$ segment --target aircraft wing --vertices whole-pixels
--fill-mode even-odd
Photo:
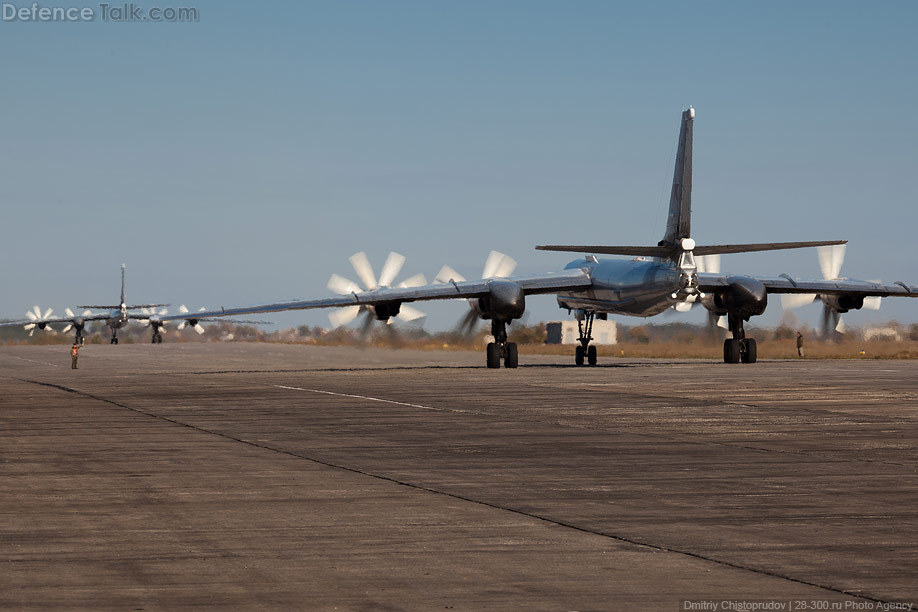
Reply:
[[[108,313],[101,313],[97,314],[89,314],[84,316],[78,315],[72,316],[35,316],[37,317],[21,320],[12,320],[0,322],[0,327],[13,327],[20,326],[22,327],[31,326],[26,329],[33,329],[37,327],[43,330],[45,325],[54,325],[58,326],[56,331],[60,331],[61,325],[65,326],[74,324],[76,321],[80,321],[81,325],[87,322],[104,320],[108,319]]]
[[[328,308],[447,299],[465,299],[484,296],[489,293],[489,283],[497,281],[508,281],[518,283],[526,294],[544,294],[591,287],[592,281],[585,270],[577,269],[544,274],[433,284],[407,288],[393,287],[312,300],[292,301],[184,313],[160,317],[160,321],[185,320],[198,320],[219,317],[297,310]]]
[[[850,279],[818,280],[797,280],[783,275],[778,277],[752,277],[764,284],[768,293],[791,294],[853,295],[887,297],[891,296],[908,297],[918,297],[918,286],[910,286],[900,282],[888,284]],[[730,275],[699,273],[698,277],[699,289],[703,292],[712,292],[730,284]]]

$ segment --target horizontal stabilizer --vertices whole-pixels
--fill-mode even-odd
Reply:
[[[538,250],[587,253],[596,254],[624,255],[639,256],[662,257],[667,256],[673,252],[673,247],[667,246],[624,246],[578,245],[540,245],[535,247]]]
[[[614,246],[592,245],[540,245],[535,248],[539,250],[634,256],[661,257],[670,257],[682,250],[674,246]],[[695,255],[707,255],[767,251],[844,244],[848,241],[838,240],[834,241],[823,241],[764,243],[724,245],[705,245],[695,246],[692,250]]]
[[[693,253],[698,255],[722,254],[767,251],[814,247],[837,245],[848,243],[844,240],[835,240],[833,241],[815,241],[741,244],[729,245],[717,245],[697,246],[693,249]]]

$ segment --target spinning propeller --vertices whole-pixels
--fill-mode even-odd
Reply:
[[[32,336],[36,328],[46,331],[53,334],[57,332],[50,327],[49,319],[53,311],[52,307],[43,312],[37,304],[32,309],[26,312],[26,316],[31,322],[24,326],[24,330],[29,331],[29,336]]]
[[[818,294],[781,294],[782,309],[786,310],[795,309],[809,304],[814,301],[817,297],[823,297],[822,332],[824,337],[829,337],[832,332],[844,333],[845,325],[839,311],[828,302],[830,301]],[[824,280],[839,280],[842,266],[844,261],[846,245],[838,245],[818,247],[817,252],[819,259],[820,269]],[[882,298],[877,295],[863,298],[863,307],[872,310],[879,310]]]
[[[482,273],[481,279],[500,278],[511,276],[518,263],[508,255],[492,250],[485,262]],[[455,327],[455,331],[465,337],[471,336],[474,330],[480,315],[471,307],[468,312],[460,319]],[[449,265],[444,265],[434,279],[434,283],[441,283],[462,282],[468,280]]]
[[[168,314],[168,309],[163,308],[157,312],[155,308],[149,308],[145,307],[141,309],[141,314],[148,316],[142,319],[138,319],[138,322],[142,324],[145,327],[158,323],[160,328],[166,324],[158,321],[158,318],[167,314]]]
[[[65,313],[69,319],[68,324],[62,329],[62,333],[66,333],[72,329],[76,328],[78,331],[78,336],[80,336],[85,324],[83,320],[84,319],[93,315],[91,310],[87,309],[79,316],[75,315],[73,311],[69,308],[65,308]]]
[[[351,256],[349,260],[361,284],[336,274],[332,274],[327,285],[330,290],[341,295],[359,293],[392,287],[406,288],[426,285],[426,279],[423,274],[417,274],[393,285],[405,262],[406,258],[397,252],[390,252],[377,278],[365,252],[360,252]],[[364,337],[368,334],[374,320],[378,320],[373,306],[363,305],[354,305],[334,310],[328,315],[333,329],[348,324],[364,312],[365,318],[361,326],[361,336]],[[395,318],[404,322],[411,322],[427,315],[410,305],[401,303]],[[385,324],[391,323],[391,317],[386,319]]]
[[[187,325],[191,325],[194,330],[200,335],[205,332],[205,328],[200,323],[198,319],[194,318],[193,315],[188,318],[183,320],[177,325],[177,330],[183,330]],[[180,305],[179,312],[181,314],[191,313],[185,305]],[[197,312],[202,312],[206,310],[206,307],[201,307]]]

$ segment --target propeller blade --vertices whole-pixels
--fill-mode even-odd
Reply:
[[[71,309],[68,306],[64,311],[67,316],[72,318],[73,317],[75,316]]]
[[[401,304],[399,313],[396,317],[401,321],[410,322],[425,317],[427,314],[407,304]]]
[[[511,276],[517,265],[517,261],[505,254],[495,274],[495,277],[502,278]]]
[[[183,330],[186,326],[187,325],[187,321],[183,320],[177,326],[177,330]]]
[[[814,294],[781,294],[780,297],[783,310],[789,310],[798,308],[809,304],[813,302],[817,296]]]
[[[365,253],[366,252],[358,252],[349,258],[351,264],[366,290],[371,290],[377,287],[376,279],[371,265]]]
[[[837,329],[840,324],[841,320],[840,314],[836,310],[824,305],[822,320],[822,329],[824,338],[831,338],[833,334]]]
[[[406,258],[401,254],[394,252],[390,252],[382,268],[378,282],[379,286],[386,287],[390,287],[401,270],[405,262]]]
[[[357,305],[347,307],[334,310],[330,312],[328,316],[333,328],[337,328],[347,324],[354,320],[358,315],[360,313],[361,307]]]
[[[836,324],[834,330],[838,333],[845,333],[846,331],[846,327],[844,323],[843,318],[839,316]]]
[[[467,279],[464,277],[448,265],[444,265],[434,279],[434,283],[446,284],[452,281],[457,282],[462,282]]]
[[[686,300],[685,301],[681,301],[674,304],[674,309],[679,312],[689,312],[692,308],[693,304],[692,301]]]
[[[37,324],[31,323],[28,324],[24,325],[24,330],[28,331],[30,330],[34,330]],[[29,335],[31,336],[31,332]]]
[[[483,269],[482,278],[491,278],[495,276],[495,272],[497,271],[504,256],[502,253],[492,250],[490,252]]]
[[[844,260],[846,244],[818,247],[817,250],[821,271],[824,279],[830,280],[839,278],[840,271]]]
[[[86,317],[92,316],[93,314],[90,309],[85,309],[81,316]]]
[[[30,320],[37,320],[41,319],[41,310],[39,306],[35,305],[31,311],[27,311],[27,315]]]
[[[43,317],[41,318],[47,319],[50,317],[53,311],[53,309],[52,308],[48,308],[45,312]]]
[[[881,306],[881,302],[882,298],[879,296],[871,296],[864,298],[863,308],[866,308],[870,310],[879,310]]]
[[[405,288],[409,288],[422,286],[427,284],[426,278],[421,272],[404,280],[399,283],[397,287]]]
[[[158,312],[159,316],[164,316],[168,314],[168,310],[167,308],[163,308]]]
[[[338,294],[345,295],[362,292],[363,290],[357,283],[336,274],[332,274],[327,284],[328,289]]]
[[[66,333],[72,329],[73,327],[72,323],[68,323],[62,330],[63,333]]]
[[[182,314],[188,313],[189,311],[185,305],[183,303],[179,308],[179,313]]]
[[[193,328],[199,335],[201,335],[205,333],[205,329],[200,323],[196,323]]]
[[[373,323],[374,321],[374,317],[370,311],[365,311],[365,316],[364,321],[361,326],[359,332],[359,336],[362,341],[366,341]]]
[[[716,322],[717,327],[719,327],[726,330],[729,329],[728,321],[726,316],[721,316],[717,318],[717,324]]]
[[[460,320],[455,329],[456,333],[466,337],[472,336],[479,318],[478,313],[471,309],[470,308],[465,315]]]
[[[517,262],[505,254],[492,250],[489,255],[484,268],[482,278],[486,279],[491,278],[499,278],[508,276],[512,273],[516,266]]]
[[[716,274],[720,273],[720,264],[721,262],[719,254],[713,254],[711,255],[695,256],[696,271],[700,273],[709,273]]]

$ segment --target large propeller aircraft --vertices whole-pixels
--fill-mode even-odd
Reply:
[[[152,343],[162,343],[162,330],[165,322],[160,318],[168,313],[163,304],[127,305],[125,299],[125,264],[121,265],[121,290],[119,305],[89,305],[77,307],[85,309],[79,316],[69,308],[65,308],[65,317],[52,317],[53,309],[49,308],[43,312],[38,305],[26,313],[27,320],[4,322],[0,326],[11,326],[22,325],[31,337],[36,329],[50,333],[58,333],[51,325],[65,325],[61,331],[65,333],[73,329],[75,333],[75,343],[81,345],[86,324],[92,321],[103,321],[111,330],[111,344],[118,344],[117,331],[123,327],[131,320],[136,320],[152,328]],[[101,309],[106,312],[93,313],[91,309]],[[140,310],[140,314],[128,312],[132,310]]]
[[[342,308],[331,320],[340,325],[364,313],[368,321],[388,322],[406,312],[408,320],[419,313],[408,303],[425,300],[466,299],[470,307],[470,317],[490,320],[493,339],[485,351],[488,368],[518,367],[517,345],[507,340],[507,325],[523,316],[527,295],[556,293],[559,306],[575,312],[580,331],[574,359],[577,365],[597,363],[596,347],[590,344],[593,319],[605,319],[609,313],[642,317],[657,315],[673,307],[683,311],[698,302],[718,320],[723,317],[732,336],[724,341],[725,363],[755,363],[757,355],[755,339],[745,337],[744,322],[765,312],[769,294],[820,296],[830,321],[840,314],[874,304],[876,298],[893,296],[918,297],[918,287],[899,282],[892,284],[838,278],[841,262],[824,269],[823,280],[796,280],[785,274],[775,277],[721,274],[717,257],[721,254],[815,247],[839,247],[847,241],[786,242],[778,243],[697,245],[691,236],[692,151],[695,110],[683,110],[666,228],[663,238],[655,246],[542,245],[535,249],[583,253],[585,257],[572,261],[560,272],[515,277],[493,271],[480,280],[466,280],[451,269],[443,268],[433,284],[408,281],[392,286],[404,259],[392,253],[377,280],[364,254],[357,254],[351,259],[362,285],[334,276],[328,286],[340,296],[313,300],[275,303],[194,313],[193,319],[186,314],[163,316],[161,322],[258,313],[323,308]],[[599,259],[597,255],[628,256],[632,259]],[[838,250],[822,251],[836,259]]]

